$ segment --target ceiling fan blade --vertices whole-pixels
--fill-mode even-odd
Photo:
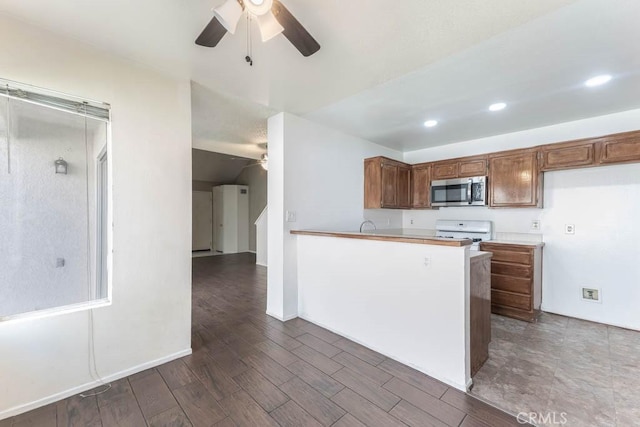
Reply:
[[[198,45],[206,47],[215,47],[227,32],[225,28],[218,20],[215,15],[209,23],[198,37],[195,42]]]
[[[279,0],[274,0],[273,2],[272,11],[276,19],[284,28],[283,34],[300,52],[303,56],[307,57],[312,55],[320,49],[320,45],[293,15],[282,4]]]

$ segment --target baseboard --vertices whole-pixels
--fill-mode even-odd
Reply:
[[[465,393],[466,392],[468,393],[471,388],[473,384],[473,380],[471,378],[467,381]]]
[[[247,252],[254,254],[256,254],[256,251],[254,250],[248,250]]]
[[[640,332],[640,328],[634,326],[621,324],[610,322],[606,322],[599,320],[587,317],[578,317],[573,314],[569,314],[560,310],[549,309],[541,306],[541,311],[547,313],[558,315],[579,320],[590,321],[588,322],[598,323],[604,325],[612,326],[624,329]]]
[[[268,267],[268,265],[266,263],[256,262],[256,265],[259,265],[264,267]]]
[[[267,311],[266,314],[279,320],[283,322],[290,320],[291,320],[298,317],[298,315],[291,315],[283,317],[275,314],[271,312]]]
[[[131,368],[104,377],[102,382],[94,381],[48,396],[44,398],[5,410],[0,412],[0,420],[18,415],[47,405],[95,388],[105,383],[109,383],[134,374],[169,362],[188,355],[192,354],[192,349],[188,348],[179,352],[135,366]]]

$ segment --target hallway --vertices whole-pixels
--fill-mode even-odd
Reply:
[[[255,265],[255,255],[240,254],[193,259],[193,314],[192,355],[114,382],[112,388],[104,394],[84,399],[76,396],[0,423],[0,427],[14,425],[27,426],[235,426],[382,426],[434,426],[495,427],[519,425],[514,418],[412,369],[302,319],[296,319],[283,323],[264,314],[266,295],[266,268]]]

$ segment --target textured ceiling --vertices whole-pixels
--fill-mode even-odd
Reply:
[[[195,149],[192,149],[192,162],[193,174],[192,179],[196,181],[206,181],[218,184],[233,184],[244,168],[244,167],[254,162],[249,159],[232,156]]]
[[[265,152],[265,144],[267,140],[266,124],[268,117],[277,114],[276,110],[241,99],[223,95],[196,83],[192,83],[191,97],[192,109],[192,139],[194,148],[242,156],[257,159]]]

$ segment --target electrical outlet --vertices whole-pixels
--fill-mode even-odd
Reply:
[[[596,288],[582,288],[582,299],[585,300],[592,302],[600,302],[600,290]]]
[[[575,234],[575,225],[573,224],[565,224],[565,234],[571,234],[571,235]]]
[[[65,266],[65,259],[63,258],[57,258],[56,261],[56,268],[61,268]]]
[[[533,220],[531,224],[531,229],[536,231],[540,230],[541,225],[540,224],[540,220]]]
[[[431,262],[430,258],[429,257],[425,257],[423,262],[425,266],[425,267],[429,267]]]
[[[289,222],[296,222],[296,212],[294,211],[286,211],[286,221]]]
[[[410,224],[413,225],[414,224],[414,220],[412,219],[410,219]]]

